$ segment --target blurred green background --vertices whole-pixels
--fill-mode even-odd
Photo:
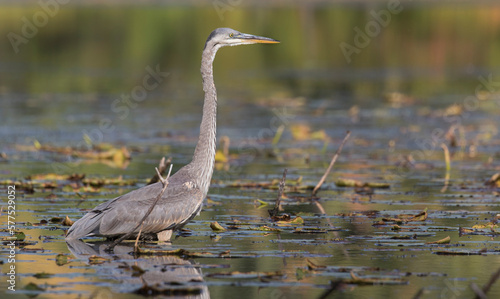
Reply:
[[[3,38],[0,48],[0,89],[3,95],[11,93],[24,93],[32,95],[69,93],[103,95],[127,92],[143,78],[145,67],[158,65],[171,76],[156,92],[197,97],[201,95],[199,70],[201,50],[208,35],[216,27],[230,27],[243,32],[272,37],[283,41],[278,47],[245,47],[230,51],[224,49],[224,58],[216,60],[216,82],[218,87],[228,92],[235,90],[261,95],[277,94],[286,96],[327,97],[339,94],[370,98],[394,90],[423,97],[440,93],[473,93],[479,75],[498,71],[500,64],[500,4],[478,4],[474,1],[457,3],[402,2],[398,7],[398,13],[390,13],[390,20],[376,31],[365,46],[351,55],[349,64],[339,45],[343,43],[355,46],[356,28],[366,33],[366,25],[375,20],[373,14],[388,9],[386,1],[362,1],[353,3],[349,1],[301,1],[293,2],[269,1],[191,1],[141,2],[141,4],[95,1],[93,5],[74,2],[57,7],[56,13],[45,20],[41,14],[40,4],[24,5],[3,5],[0,10],[0,34]],[[37,27],[38,33],[14,46],[8,33],[20,36],[27,21],[33,24],[46,24]],[[235,76],[243,77],[238,80],[231,80]]]

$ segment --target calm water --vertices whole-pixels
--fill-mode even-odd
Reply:
[[[500,6],[476,5],[406,5],[361,48],[347,59],[340,46],[343,42],[355,46],[356,28],[363,28],[388,6],[382,2],[378,5],[271,6],[247,4],[233,6],[221,16],[212,5],[197,7],[173,5],[64,7],[26,43],[20,44],[17,55],[9,42],[0,45],[0,150],[7,158],[0,158],[0,179],[24,181],[32,174],[85,174],[87,178],[123,178],[137,180],[132,186],[107,185],[98,190],[36,187],[33,194],[17,191],[17,226],[31,243],[17,251],[17,293],[6,293],[6,275],[0,282],[1,293],[13,298],[29,295],[21,289],[32,282],[42,288],[37,297],[141,298],[133,293],[146,282],[178,289],[194,289],[198,297],[225,298],[316,298],[327,290],[331,280],[350,278],[350,271],[363,278],[390,279],[387,283],[371,286],[347,285],[330,296],[341,298],[410,298],[423,288],[425,298],[472,298],[471,283],[483,286],[498,268],[499,238],[487,233],[459,237],[458,229],[486,223],[499,212],[498,188],[488,188],[483,183],[499,170],[499,103],[500,29]],[[173,157],[174,171],[189,162],[197,137],[203,97],[198,65],[205,38],[213,28],[225,26],[282,40],[275,46],[258,45],[220,50],[214,67],[219,96],[218,136],[229,136],[231,160],[217,165],[208,199],[201,214],[185,227],[191,231],[161,249],[179,249],[213,254],[207,257],[143,256],[134,259],[126,245],[117,248],[113,256],[102,251],[102,244],[68,246],[64,241],[64,226],[56,224],[35,225],[56,216],[77,219],[97,204],[144,185],[162,156]],[[268,220],[267,206],[261,207],[257,199],[273,204],[278,191],[274,189],[228,187],[237,181],[266,182],[280,178],[285,167],[291,180],[302,178],[302,185],[316,185],[348,129],[353,133],[319,195],[321,207],[299,198],[310,193],[288,190],[284,212],[302,215],[304,225],[276,226]],[[91,161],[29,148],[35,143],[58,146],[85,146],[85,139],[93,144],[106,143],[129,148],[133,157],[129,164]],[[40,10],[35,6],[2,6],[0,11],[1,35],[22,34],[23,16],[29,19]],[[150,70],[158,67],[166,75],[144,100],[125,106],[121,96],[130,96]],[[338,177],[391,184],[389,189],[376,189],[372,196],[334,185]],[[392,225],[373,226],[384,217],[418,213],[426,208],[429,214],[427,221],[401,225],[402,231],[392,231]],[[485,249],[483,255],[446,256],[434,253],[443,249],[473,252]],[[450,146],[451,165],[448,181],[441,142]],[[235,225],[239,228],[216,234],[208,225],[215,220],[227,228]],[[452,242],[447,247],[425,244],[449,236]],[[457,147],[444,135],[454,125]],[[90,254],[107,258],[101,265],[89,262]],[[275,146],[272,140],[281,124],[285,131]],[[319,227],[321,233],[296,233],[296,227],[312,230]],[[308,261],[328,268],[312,271],[307,268]],[[8,272],[8,258],[2,254],[2,273]],[[489,292],[492,298],[500,295],[499,282]],[[7,217],[5,205],[1,217],[1,228],[6,228]],[[258,230],[265,225],[279,228],[280,232]],[[409,156],[414,167],[401,166]],[[322,129],[328,138],[314,139]],[[50,274],[48,278],[33,277],[42,272]],[[297,136],[300,129],[314,133]],[[139,275],[132,265],[147,271]],[[60,263],[61,255],[69,259],[69,263]],[[362,213],[377,210],[373,217]],[[102,122],[112,125],[103,131]],[[410,239],[393,239],[409,234]]]

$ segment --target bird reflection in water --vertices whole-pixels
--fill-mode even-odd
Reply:
[[[72,240],[66,242],[70,251],[77,259],[90,261],[89,257],[96,256],[106,259],[106,262],[98,265],[90,265],[96,272],[96,274],[104,279],[112,279],[122,283],[112,286],[113,292],[122,293],[135,293],[145,295],[164,295],[170,298],[192,298],[200,299],[210,298],[208,287],[204,282],[202,273],[200,268],[195,265],[192,261],[182,259],[176,256],[142,256],[135,258],[131,253],[135,250],[132,244],[123,243],[115,247],[112,253],[105,250],[110,243],[109,241],[104,241],[92,243],[86,243],[80,240]]]

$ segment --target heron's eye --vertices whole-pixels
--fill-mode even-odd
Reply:
[[[233,33],[230,33],[229,36],[231,39],[233,37]]]

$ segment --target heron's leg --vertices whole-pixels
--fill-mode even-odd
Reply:
[[[158,241],[163,242],[170,242],[170,241],[172,234],[172,230],[167,230],[157,233],[157,235]]]

